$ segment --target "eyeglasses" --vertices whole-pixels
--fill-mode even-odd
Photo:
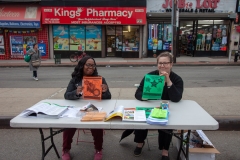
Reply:
[[[163,66],[161,65],[166,66],[172,62],[159,62],[158,65]]]
[[[96,68],[96,65],[94,64],[87,64],[89,63],[85,64],[86,67],[91,68]]]

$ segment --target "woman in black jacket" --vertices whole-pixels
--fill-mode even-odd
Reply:
[[[83,76],[99,76],[97,70],[95,61],[92,57],[88,56],[86,56],[79,61],[72,74],[72,78],[69,83],[66,91],[64,95],[65,99],[71,100],[75,100],[79,99],[82,95],[83,88],[82,86],[82,82]],[[71,129],[66,129],[63,133],[63,142],[62,159],[65,160],[70,160],[70,154],[69,152],[71,148],[72,139],[75,133],[76,129],[77,128],[69,128]],[[103,135],[103,129],[91,129],[91,132],[94,139],[94,143],[96,151],[95,153],[94,160],[100,160],[102,159],[102,155]],[[111,99],[111,94],[109,90],[108,86],[104,78],[102,76],[102,99]]]
[[[167,52],[162,52],[157,58],[157,64],[158,70],[153,71],[147,74],[165,76],[165,84],[162,95],[161,99],[164,100],[170,100],[173,102],[178,102],[181,100],[183,92],[183,82],[182,78],[172,71],[173,61],[173,57],[171,53]],[[162,150],[162,160],[169,160],[169,157],[168,152],[171,140],[172,139],[172,135],[163,131],[164,130],[158,130],[159,134],[158,141],[159,145],[159,149]],[[135,130],[134,133],[135,135],[134,142],[138,143],[135,150],[134,151],[134,155],[136,156],[140,156],[143,147],[145,143],[144,140],[145,140],[147,136],[148,130]],[[144,83],[144,78],[143,78],[135,94],[135,98],[139,100],[142,100],[142,96]],[[172,130],[167,130],[167,132],[172,132]]]

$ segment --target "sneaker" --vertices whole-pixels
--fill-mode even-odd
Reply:
[[[38,78],[37,77],[33,78],[37,81],[38,81]]]
[[[97,149],[94,157],[94,160],[102,160],[102,149],[101,151],[97,151]]]
[[[142,152],[142,148],[144,147],[145,143],[144,141],[142,147],[136,147],[134,151],[134,155],[136,156],[140,156]]]
[[[35,79],[35,77],[33,76],[34,81]]]
[[[69,150],[64,150],[66,151],[62,151],[62,160],[71,160],[70,154]]]

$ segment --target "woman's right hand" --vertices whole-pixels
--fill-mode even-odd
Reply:
[[[77,95],[82,94],[83,88],[82,86],[78,86],[76,92]]]

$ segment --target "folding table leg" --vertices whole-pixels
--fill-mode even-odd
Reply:
[[[44,139],[44,135],[42,129],[43,128],[39,128],[40,133],[41,137],[42,151],[42,160],[44,160],[45,157],[51,149],[53,147],[58,158],[60,158],[59,154],[54,143],[53,137],[57,134],[58,134],[64,131],[66,129],[61,129],[57,131],[53,131],[51,127],[50,130],[50,136],[49,136],[45,138]],[[45,152],[45,141],[50,138],[51,140],[51,145]]]
[[[180,139],[180,144],[178,153],[177,160],[181,159],[180,158],[180,155],[182,150],[183,142],[183,130],[181,130]]]
[[[191,130],[188,130],[187,138],[186,145],[186,160],[189,160],[189,142]]]

